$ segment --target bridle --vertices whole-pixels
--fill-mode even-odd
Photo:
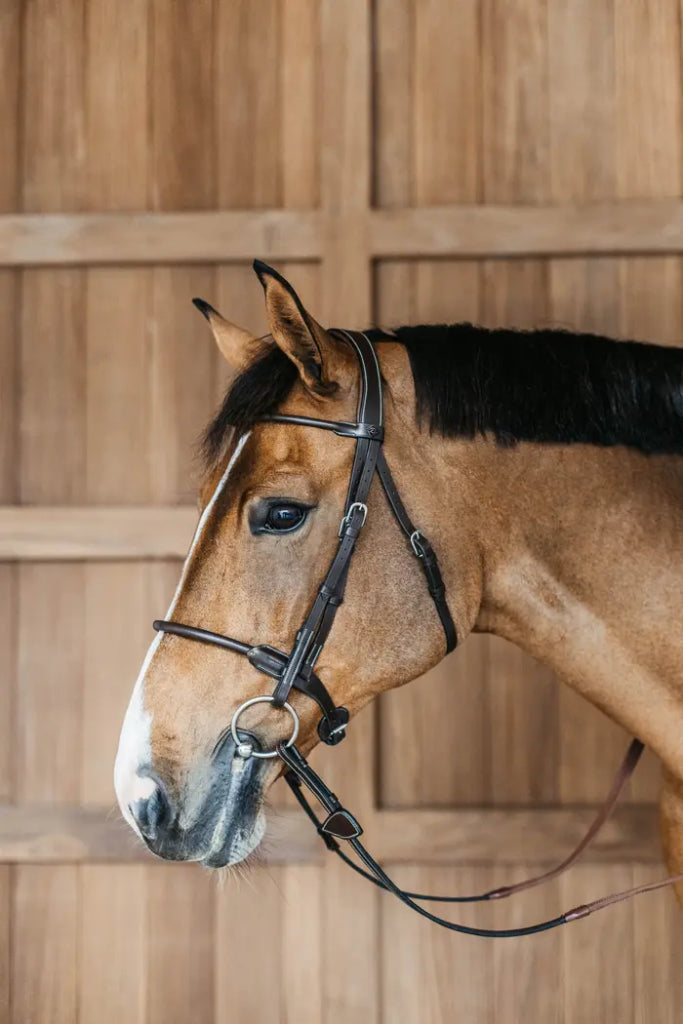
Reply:
[[[350,716],[347,709],[336,704],[314,669],[343,599],[352,555],[368,514],[368,495],[376,473],[392,511],[424,573],[429,592],[443,628],[447,654],[457,646],[457,632],[446,599],[446,591],[436,555],[425,535],[413,525],[398,491],[383,452],[384,431],[381,372],[374,346],[366,334],[343,330],[331,332],[351,345],[360,366],[360,391],[356,422],[336,421],[286,414],[263,416],[262,422],[292,424],[327,430],[356,441],[337,550],[288,655],[271,645],[252,645],[225,635],[173,621],[155,620],[154,630],[224,648],[245,656],[258,671],[276,680],[274,692],[245,701],[234,713],[230,726],[238,757],[281,758],[286,767],[285,779],[326,845],[358,873],[434,923],[459,933],[487,937],[515,937],[550,930],[634,895],[683,881],[682,875],[638,887],[572,909],[556,917],[528,927],[505,929],[482,929],[451,922],[425,909],[419,902],[468,903],[494,900],[531,887],[560,874],[575,862],[606,821],[644,748],[641,742],[633,739],[607,798],[584,838],[563,863],[533,879],[478,895],[457,897],[435,896],[405,891],[395,884],[360,842],[362,827],[308,763],[294,744],[300,727],[297,713],[288,700],[293,688],[316,702],[321,715],[317,730],[320,740],[332,746],[344,739]],[[294,725],[289,739],[269,752],[260,750],[256,741],[237,729],[242,712],[260,702],[289,711]],[[302,788],[307,788],[327,812],[324,820],[319,819]],[[339,838],[348,842],[365,868],[355,863],[340,847]]]

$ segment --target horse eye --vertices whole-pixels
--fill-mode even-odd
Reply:
[[[289,532],[295,530],[301,526],[306,518],[307,510],[297,505],[291,504],[278,504],[270,507],[264,522],[264,529],[269,532]]]

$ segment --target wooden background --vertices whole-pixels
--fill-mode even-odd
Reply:
[[[459,937],[433,929],[323,858],[308,823],[284,802],[264,862],[245,881],[217,880],[197,867],[153,863],[119,820],[111,780],[118,729],[155,617],[166,608],[194,524],[192,444],[226,383],[212,343],[189,299],[203,295],[238,323],[263,331],[262,293],[248,265],[255,255],[282,266],[321,320],[347,326],[469,318],[490,324],[567,326],[672,343],[683,339],[681,156],[681,13],[676,0],[375,0],[129,0],[3,0],[0,4],[0,505],[0,1021],[15,1024],[141,1024],[415,1022],[672,1024],[683,1019],[682,923],[670,894],[649,896],[543,937],[497,943]],[[604,793],[627,738],[513,647],[475,637],[436,671],[362,715],[346,745],[320,758],[335,787],[367,823],[370,845],[410,887],[463,893],[517,878],[566,853]],[[586,861],[557,885],[460,917],[496,926],[534,920],[598,895],[661,876],[655,814],[657,766],[649,763]]]

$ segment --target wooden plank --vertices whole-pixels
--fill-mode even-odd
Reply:
[[[22,502],[45,504],[52,502],[75,503],[83,494],[85,455],[84,415],[85,411],[85,369],[83,272],[76,270],[51,271],[33,270],[23,274],[21,327],[22,341],[21,369],[22,397],[20,420],[21,465],[20,498]]]
[[[189,506],[145,506],[124,507],[65,506],[0,506],[0,560],[61,561],[96,559],[109,560],[148,558],[184,558],[193,534],[197,518],[196,508]]]
[[[495,1024],[518,1024],[520,1020],[539,1021],[549,1024],[563,1024],[562,1005],[564,978],[561,928],[515,941],[493,940]],[[492,916],[482,904],[478,908],[478,919],[497,928],[515,928],[554,918],[562,908],[559,881],[553,881],[523,895],[494,903]],[[504,866],[489,871],[490,886],[514,883],[528,877],[528,866],[511,868]]]
[[[12,932],[12,870],[8,867],[0,867],[0,1024],[10,1024],[11,1016],[11,954]]]
[[[650,199],[540,205],[440,205],[372,210],[368,215],[363,251],[376,258],[523,256],[568,256],[618,254],[670,254],[683,252],[683,202],[676,199]],[[253,211],[211,211],[192,213],[0,214],[0,266],[46,266],[250,262],[255,254],[267,260],[307,260],[319,258],[323,247],[322,219],[317,211],[268,209]],[[333,218],[325,229],[330,235],[337,229]]]
[[[85,807],[74,804],[37,804],[26,802],[20,804],[0,804],[0,863],[78,863],[93,862],[150,863],[153,857],[112,809],[111,804]],[[264,863],[318,863],[325,853],[319,839],[299,810],[281,811],[268,827],[268,836],[263,849]]]
[[[677,1024],[683,1017],[683,973],[680,969],[679,953],[683,939],[683,918],[680,909],[671,891],[666,890],[637,898],[633,904],[634,968],[634,1024],[650,1024],[656,1014],[657,1024]],[[635,865],[633,869],[633,885],[649,884],[664,877],[664,870],[659,866],[655,867]]]
[[[646,200],[578,202],[569,200],[551,205],[514,204],[463,206],[456,205],[377,210],[370,214],[370,250],[375,257],[461,256],[465,257],[606,254],[674,253],[683,251],[683,203],[675,198]]]
[[[363,0],[350,0],[341,6],[332,0],[321,0],[321,45],[325,55],[322,71],[321,149],[322,171],[321,196],[325,216],[324,241],[323,314],[328,324],[342,323],[352,328],[367,326],[371,318],[371,275],[367,233],[371,166],[371,94],[371,9]]]
[[[399,811],[381,811],[367,829],[369,847],[380,861],[439,863],[519,863],[560,862],[578,842],[587,829],[596,809],[583,808],[507,809],[483,808],[446,811],[427,810]],[[587,862],[658,862],[661,858],[655,808],[645,805],[631,805],[620,808],[585,854]]]
[[[280,74],[280,27],[282,6],[274,0],[262,0],[257,5],[246,0],[219,0],[216,8],[214,44],[216,59],[214,81],[216,127],[214,144],[217,156],[217,203],[219,207],[240,210],[279,206],[282,201]],[[297,224],[299,214],[288,214],[289,223]],[[257,245],[249,256],[262,255]]]
[[[434,806],[478,804],[488,799],[490,791],[490,752],[487,744],[489,711],[486,682],[488,677],[488,638],[471,636],[454,657],[449,657],[428,674],[395,692],[382,697],[380,720],[380,789],[382,806],[391,808],[410,807],[424,803]]]
[[[150,206],[162,210],[194,210],[212,208],[216,205],[216,160],[214,108],[216,100],[214,59],[210,42],[214,37],[215,29],[212,0],[178,0],[170,5],[161,0],[153,0],[150,4],[150,139]],[[217,58],[220,65],[223,56],[218,49]]]
[[[11,1024],[48,1021],[52,1024],[71,1024],[78,1019],[78,953],[79,949],[78,906],[78,869],[70,866],[48,867],[22,865],[15,870],[11,965],[12,977]]]
[[[85,23],[87,55],[84,68],[83,99],[86,105],[85,146],[87,157],[87,178],[82,207],[100,214],[119,210],[129,212],[145,210],[147,204],[148,178],[147,174],[149,107],[147,94],[148,72],[148,0],[131,0],[126,6],[126,18],[119,17],[113,5],[99,0],[88,0]]]
[[[217,1024],[230,1024],[233,1020],[245,1024],[260,1024],[264,1021],[297,1020],[295,1016],[283,1015],[286,981],[282,978],[283,956],[283,917],[282,871],[256,871],[253,888],[245,886],[244,881],[227,878],[215,895],[215,948],[216,964],[214,1001]],[[299,964],[300,970],[311,950],[306,942]]]
[[[561,928],[566,983],[564,987],[564,1024],[584,1024],[588,1020],[618,1022],[622,1024],[634,1024],[633,982],[635,965],[633,951],[633,923],[634,903],[626,902]],[[563,909],[585,903],[604,894],[625,889],[633,885],[633,872],[628,866],[607,868],[580,866],[560,881]]]
[[[149,271],[126,268],[93,269],[87,271],[87,290],[85,307],[86,341],[85,374],[86,413],[85,434],[85,472],[87,500],[93,504],[136,503],[150,499],[149,476],[155,454],[146,447],[149,417],[149,310],[147,301],[150,279]]]
[[[494,1005],[493,942],[454,934],[430,924],[389,896],[381,896],[381,971],[383,1019],[394,1024],[412,1024],[417,1021],[465,1021],[480,1024],[495,1024]],[[394,869],[389,865],[390,872],[399,885],[412,890],[425,892],[478,891],[491,887],[490,872],[479,867],[454,870],[414,865]],[[481,908],[477,906],[450,907],[438,905],[444,916],[471,925],[481,922]]]
[[[291,209],[317,207],[320,198],[319,145],[318,135],[321,62],[318,41],[320,28],[318,0],[291,0],[280,8],[281,26],[281,68],[280,101],[282,197],[284,206]],[[263,32],[259,27],[259,39]]]
[[[15,743],[16,720],[15,715],[16,693],[16,685],[17,581],[17,572],[16,567],[0,564],[0,801],[11,799],[14,790],[16,762]]]
[[[198,441],[216,406],[217,367],[223,363],[206,322],[191,303],[193,296],[205,297],[220,307],[216,286],[217,273],[228,275],[243,269],[235,266],[215,270],[211,267],[156,267],[152,275],[150,321],[148,327],[149,362],[146,409],[148,420],[147,458],[141,453],[140,462],[148,475],[149,492],[156,503],[195,505],[202,467],[198,455]],[[252,292],[263,306],[262,292],[252,272]]]
[[[145,1000],[146,976],[146,900],[145,869],[141,866],[114,867],[88,864],[81,869],[79,990],[79,1024],[100,1024],[104,1021],[126,1021],[132,1024],[146,1024]]]
[[[86,116],[84,83],[86,10],[85,0],[63,0],[56,9],[52,0],[38,0],[25,9],[22,39],[22,102],[21,106],[23,163],[21,177],[24,212],[78,211],[83,208],[84,180],[87,174],[86,150],[84,145]]]
[[[146,959],[148,966],[146,1024],[179,1024],[190,1021],[194,1024],[214,1024],[214,920],[215,890],[212,878],[194,865],[178,865],[175,870],[149,870],[147,881],[147,946]]]
[[[81,566],[39,565],[29,563],[22,566],[19,580],[16,773],[16,797],[21,800],[71,802],[78,799],[80,792],[80,771],[79,754],[81,747],[83,680],[82,648],[83,570]]]
[[[285,1013],[286,1020],[303,1024],[319,1024],[325,1017],[322,967],[323,929],[322,899],[326,873],[321,868],[306,866],[292,866],[282,870],[280,874],[282,890],[281,963]]]
[[[0,216],[0,266],[44,266],[96,264],[199,263],[250,260],[257,254],[264,259],[310,259],[319,256],[321,233],[319,215],[314,211],[267,209],[257,211],[230,211],[159,213],[28,214],[22,215],[7,214]]]

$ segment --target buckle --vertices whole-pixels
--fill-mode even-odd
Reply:
[[[411,534],[409,539],[414,553],[418,558],[424,558],[424,551],[419,543],[423,538],[423,536],[419,530],[416,530]]]
[[[360,530],[364,525],[367,517],[368,510],[367,505],[361,502],[353,502],[349,507],[348,511],[342,518],[339,529],[338,536],[341,537],[346,528],[350,525],[353,514],[356,509],[359,509],[362,513],[362,520],[358,529]]]

